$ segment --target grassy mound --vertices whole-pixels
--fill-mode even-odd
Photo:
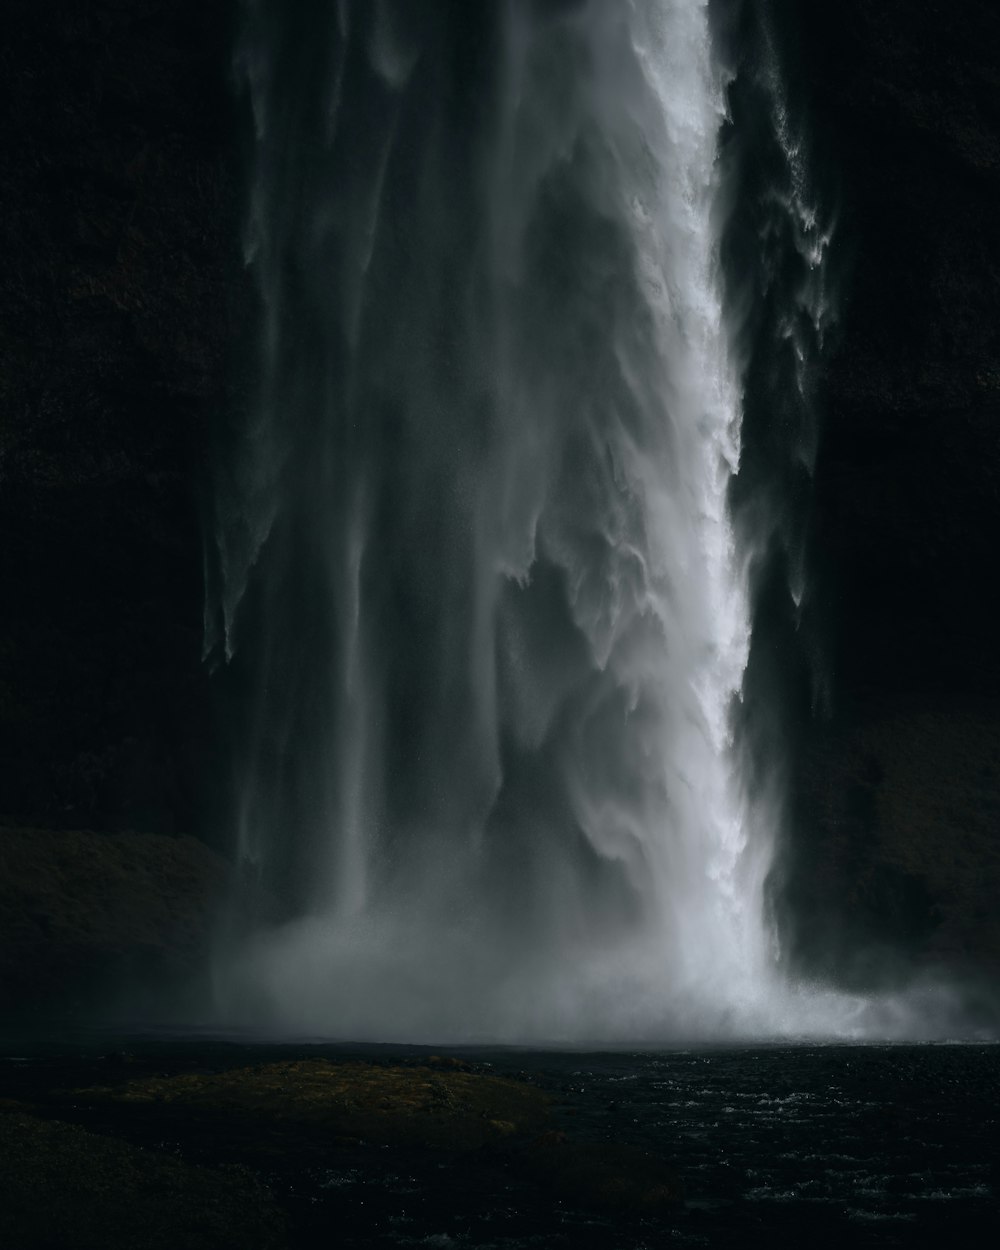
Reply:
[[[211,1074],[188,1074],[132,1080],[120,1087],[78,1091],[91,1102],[111,1102],[123,1107],[240,1125],[251,1123],[259,1130],[303,1132],[314,1128],[329,1136],[381,1145],[441,1147],[451,1150],[475,1149],[523,1134],[537,1133],[547,1120],[549,1098],[526,1083],[464,1071],[312,1059],[268,1064]]]

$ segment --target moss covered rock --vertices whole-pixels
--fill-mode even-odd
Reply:
[[[320,1130],[326,1137],[402,1146],[427,1146],[458,1150],[474,1149],[521,1134],[537,1133],[548,1115],[549,1096],[527,1084],[468,1071],[313,1059],[260,1065],[212,1074],[188,1074],[132,1080],[119,1087],[79,1091],[79,1096],[93,1103],[109,1103],[141,1113],[225,1122],[237,1127],[251,1122],[259,1132]]]

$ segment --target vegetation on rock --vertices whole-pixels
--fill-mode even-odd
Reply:
[[[464,1071],[357,1063],[338,1063],[317,1059],[263,1065],[210,1074],[189,1074],[133,1080],[117,1088],[79,1090],[78,1096],[91,1102],[111,1101],[147,1111],[227,1122],[236,1129],[249,1124],[272,1131],[321,1129],[326,1136],[371,1143],[469,1150],[539,1130],[546,1120],[550,1098],[527,1083]]]

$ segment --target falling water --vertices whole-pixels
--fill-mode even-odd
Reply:
[[[763,903],[778,816],[774,787],[748,777],[733,730],[750,646],[750,537],[737,542],[728,502],[740,463],[742,367],[723,299],[720,132],[727,118],[727,76],[714,56],[706,0],[563,3],[517,0],[463,14],[444,5],[332,0],[294,6],[251,0],[237,64],[255,123],[247,255],[260,292],[257,400],[225,450],[209,564],[208,654],[225,662],[239,713],[238,836],[244,883],[218,961],[223,1011],[289,1030],[371,1038],[592,1040],[770,1032],[808,1027],[812,998],[783,987]],[[786,107],[773,80],[773,129],[792,170],[784,211],[812,256],[810,290],[820,299],[826,241],[806,193]]]

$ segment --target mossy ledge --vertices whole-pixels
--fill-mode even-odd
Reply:
[[[116,1087],[100,1087],[75,1091],[75,1096],[92,1104],[111,1103],[140,1115],[228,1123],[241,1132],[252,1126],[267,1134],[321,1134],[327,1141],[340,1139],[380,1146],[409,1146],[472,1150],[542,1130],[548,1119],[550,1097],[525,1082],[461,1070],[310,1059],[264,1064],[216,1073],[136,1078]]]

